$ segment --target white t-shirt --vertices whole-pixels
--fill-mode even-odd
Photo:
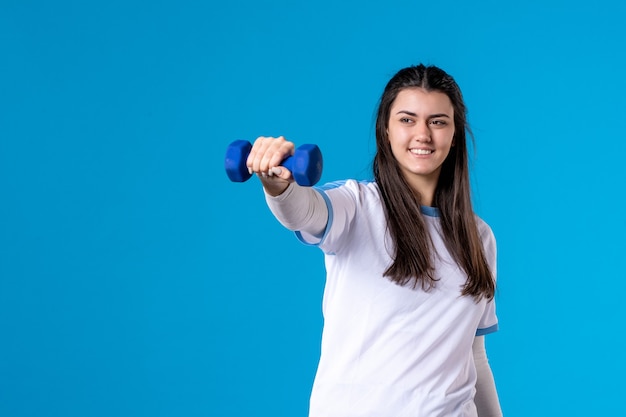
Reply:
[[[436,286],[428,292],[398,285],[382,275],[391,263],[393,250],[377,185],[373,182],[360,182],[349,180],[319,187],[329,209],[329,222],[322,238],[296,232],[298,238],[306,244],[318,246],[325,254],[327,277],[323,300],[324,325],[320,359],[310,400],[310,417],[456,417],[477,416],[474,401],[476,375],[472,352],[473,337],[497,331],[497,321],[494,302],[483,299],[477,303],[472,296],[460,296],[467,277],[457,266],[443,243],[437,208],[422,207],[424,219],[438,255],[435,262]],[[496,264],[496,248],[494,235],[486,223],[478,218],[478,226],[489,265],[495,276]]]

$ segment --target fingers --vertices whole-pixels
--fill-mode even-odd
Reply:
[[[271,137],[258,137],[254,143],[246,162],[248,169],[251,173],[255,173],[262,176],[278,176],[285,179],[290,178],[290,173],[284,167],[280,167],[281,162],[286,158],[294,153],[295,147],[293,143],[288,141],[282,136],[277,138]]]

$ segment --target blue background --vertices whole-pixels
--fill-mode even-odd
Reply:
[[[626,226],[624,207],[625,100],[624,2],[517,1],[449,2],[320,1],[303,3],[285,0],[225,2],[175,1],[44,2],[1,0],[0,19],[0,416],[275,416],[305,416],[319,351],[324,270],[321,251],[301,245],[269,215],[257,178],[241,184],[229,183],[223,168],[224,149],[232,140],[282,134],[298,143],[317,143],[325,154],[323,181],[370,177],[375,104],[388,78],[401,67],[422,62],[441,66],[456,78],[464,93],[477,142],[472,174],[476,212],[492,226],[499,244],[498,333],[488,336],[487,348],[506,416],[556,416],[623,415],[625,285],[624,256]]]

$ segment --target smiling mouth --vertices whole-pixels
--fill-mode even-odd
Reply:
[[[434,151],[435,150],[421,149],[410,149],[409,151],[414,154],[419,155],[428,155],[433,153]]]

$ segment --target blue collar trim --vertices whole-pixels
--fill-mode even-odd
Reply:
[[[440,212],[438,208],[429,206],[420,206],[421,213],[427,216],[434,217],[440,217]]]

